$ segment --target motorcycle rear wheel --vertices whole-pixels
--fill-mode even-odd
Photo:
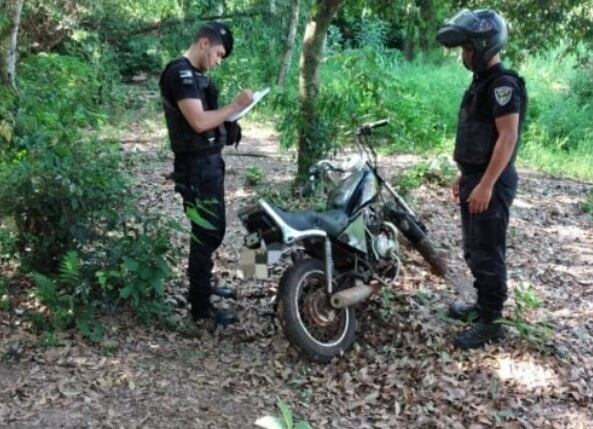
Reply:
[[[279,318],[285,334],[291,344],[301,353],[311,360],[324,363],[337,356],[344,354],[352,345],[355,340],[357,324],[354,308],[335,309],[330,305],[326,290],[326,278],[323,262],[317,259],[304,259],[297,262],[285,271],[280,281],[278,296],[278,306]]]

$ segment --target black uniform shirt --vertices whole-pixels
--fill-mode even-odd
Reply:
[[[172,61],[165,71],[160,81],[162,96],[171,103],[174,104],[183,99],[198,99],[203,100],[204,95],[203,91],[198,84],[197,79],[194,79],[194,73],[202,77],[202,73],[198,69],[194,68],[191,64],[184,56]]]
[[[486,95],[471,107],[477,109],[476,116],[482,119],[495,119],[513,113],[521,113],[522,107],[522,90],[517,78],[508,74],[499,74],[506,69],[499,63],[484,72],[475,75],[472,84],[471,89],[476,89],[487,81]],[[500,75],[492,79],[493,75]]]
[[[497,77],[489,84],[488,95],[488,104],[491,110],[491,114],[495,119],[506,115],[516,113],[521,114],[523,101],[522,100],[522,89],[516,77],[506,74]],[[494,73],[504,70],[500,64],[492,67]]]
[[[481,172],[485,171],[498,136],[495,120],[500,117],[517,112],[520,116],[520,122],[523,123],[526,98],[523,85],[519,77],[512,75],[499,63],[485,71],[475,75],[472,84],[465,94],[461,106],[456,144],[455,159],[463,170]],[[515,153],[510,163],[515,160]]]

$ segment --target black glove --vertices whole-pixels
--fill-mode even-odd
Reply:
[[[235,148],[237,148],[241,140],[242,136],[241,128],[237,122],[224,121],[224,125],[226,130],[227,136],[226,145],[235,145]]]

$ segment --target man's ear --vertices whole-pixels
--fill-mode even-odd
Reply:
[[[207,37],[203,37],[198,40],[198,47],[203,51],[208,50],[210,46],[210,42]]]

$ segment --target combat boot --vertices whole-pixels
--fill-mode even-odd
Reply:
[[[217,308],[210,304],[207,308],[196,311],[192,310],[192,317],[194,321],[206,319],[211,319],[218,325],[225,327],[232,324],[238,323],[238,319],[236,315],[231,310]]]
[[[505,334],[505,329],[501,324],[493,322],[488,323],[482,320],[480,320],[468,329],[462,332],[455,337],[454,344],[457,348],[464,350],[472,349],[481,347],[486,344],[489,343],[497,342],[504,338]]]
[[[223,299],[230,299],[237,300],[237,294],[236,290],[224,287],[215,287],[213,288],[212,289],[212,295],[218,296],[219,297]]]

